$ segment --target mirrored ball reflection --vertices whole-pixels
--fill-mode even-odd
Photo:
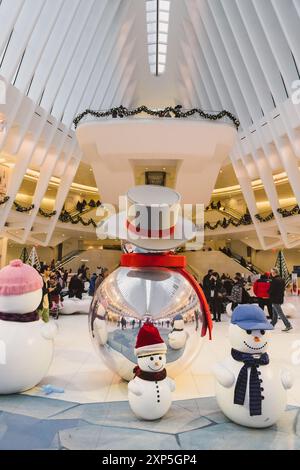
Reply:
[[[120,267],[106,278],[97,291],[93,300],[89,316],[89,328],[94,347],[107,366],[126,380],[131,380],[133,376],[133,370],[136,365],[134,350],[139,329],[147,321],[152,321],[158,329],[168,348],[167,355],[167,371],[169,376],[174,378],[188,367],[199,353],[203,342],[201,335],[203,316],[197,295],[189,283],[181,274],[166,268],[132,268]]]

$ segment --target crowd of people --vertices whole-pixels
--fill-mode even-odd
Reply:
[[[277,323],[279,318],[284,322],[285,332],[292,330],[292,326],[282,309],[285,291],[285,282],[280,276],[277,268],[273,268],[270,273],[263,274],[252,284],[251,275],[247,279],[238,271],[232,279],[227,273],[221,275],[212,269],[203,277],[202,287],[215,322],[220,322],[222,314],[226,312],[226,307],[230,302],[232,310],[240,304],[253,303],[258,303],[262,309],[267,309],[268,317],[274,327]],[[41,316],[44,321],[49,321],[49,313],[56,311],[66,295],[70,298],[82,299],[84,291],[93,297],[99,286],[110,273],[106,267],[98,267],[96,272],[90,274],[88,266],[83,263],[75,273],[63,268],[56,268],[53,262],[49,265],[42,263],[39,271],[43,279],[43,297],[39,310]],[[125,317],[120,325],[124,330],[127,326]],[[252,289],[253,295],[249,294]]]
[[[70,298],[82,299],[83,293],[87,292],[89,296],[94,296],[94,294],[100,285],[109,273],[108,269],[104,267],[98,267],[97,272],[90,275],[88,267],[84,264],[81,265],[76,273],[72,273],[72,269],[67,270],[62,267],[56,268],[55,263],[52,261],[49,265],[42,262],[40,268],[38,270],[43,279],[43,297],[39,308],[40,316],[45,322],[49,321],[50,312],[58,315],[59,308],[62,304],[64,295]]]
[[[283,331],[287,332],[291,330],[292,326],[282,310],[282,306],[284,302],[285,288],[285,282],[280,276],[277,268],[273,268],[270,273],[266,273],[254,282],[253,287],[253,295],[250,295],[251,287],[250,278],[246,279],[241,273],[236,273],[233,279],[228,275],[224,274],[221,276],[211,268],[203,279],[202,287],[212,313],[214,322],[220,322],[222,313],[225,313],[227,304],[231,303],[232,310],[240,304],[251,303],[258,303],[263,310],[267,308],[269,319],[274,327],[277,323],[279,318],[283,321],[285,328]]]

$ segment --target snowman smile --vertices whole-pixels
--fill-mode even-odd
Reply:
[[[253,350],[260,350],[264,348],[268,343],[269,342],[265,342],[262,346],[256,348],[251,346],[244,341],[244,344],[249,348]]]
[[[160,370],[164,367],[162,366],[158,369],[154,369],[149,366],[148,366],[150,370],[154,371],[155,372],[161,371]]]

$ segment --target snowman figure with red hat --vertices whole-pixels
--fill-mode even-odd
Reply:
[[[0,343],[1,347],[0,368],[0,394],[11,394],[25,391],[37,385],[45,377],[52,360],[54,347],[53,340],[58,328],[52,323],[45,324],[39,317],[37,310],[42,300],[43,279],[33,267],[23,264],[21,260],[14,260],[7,266],[0,270]]]
[[[175,382],[171,379],[167,377],[166,367],[166,357],[167,347],[158,330],[151,322],[146,322],[140,330],[138,335],[134,352],[137,357],[137,366],[134,370],[135,375],[134,379],[129,382],[128,389],[129,404],[134,414],[140,418],[147,420],[154,420],[162,418],[170,409],[172,402],[172,393],[175,389]]]

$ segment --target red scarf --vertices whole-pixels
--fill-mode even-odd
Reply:
[[[4,313],[0,312],[0,320],[12,322],[26,323],[31,322],[38,321],[40,318],[37,311],[33,312],[32,312],[24,314],[18,314]]]
[[[157,372],[149,372],[141,370],[139,366],[136,366],[133,371],[135,375],[135,377],[137,377],[143,380],[150,381],[160,381],[164,380],[167,376],[166,368],[161,371]]]
[[[191,285],[194,289],[198,297],[204,316],[204,320],[201,333],[201,336],[205,336],[208,328],[209,334],[209,339],[212,339],[212,331],[213,325],[210,310],[205,296],[201,288],[195,279],[186,269],[186,257],[182,255],[174,255],[169,253],[149,254],[130,253],[121,255],[121,267],[145,267],[166,268],[180,273]]]

